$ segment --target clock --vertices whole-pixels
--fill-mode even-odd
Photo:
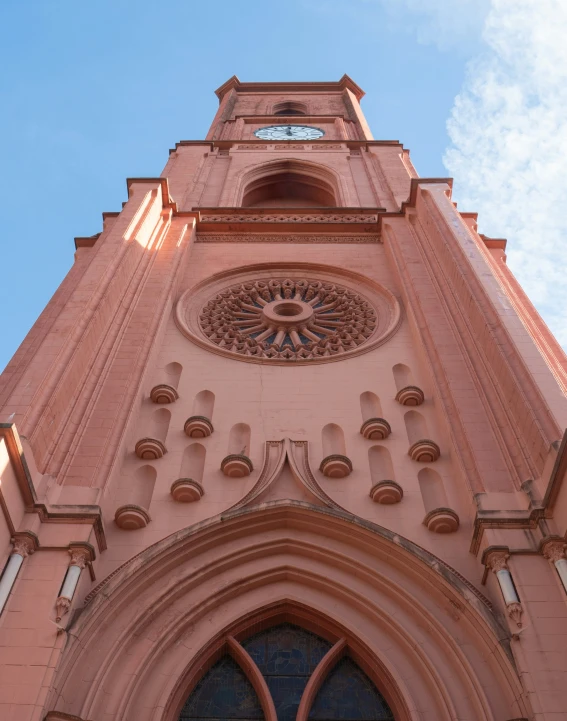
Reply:
[[[265,140],[274,140],[278,141],[287,140],[315,140],[319,139],[325,134],[323,130],[313,127],[297,125],[277,125],[258,129],[254,134],[258,138]]]

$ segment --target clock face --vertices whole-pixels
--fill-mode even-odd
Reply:
[[[324,131],[318,128],[298,125],[278,125],[259,129],[254,133],[256,137],[265,140],[274,140],[278,141],[287,140],[315,140],[320,138],[324,135]]]

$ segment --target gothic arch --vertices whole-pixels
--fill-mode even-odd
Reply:
[[[232,206],[250,206],[277,196],[279,192],[291,192],[295,186],[298,199],[305,201],[304,205],[312,204],[313,207],[334,207],[345,206],[345,192],[339,176],[334,170],[318,163],[290,158],[280,158],[245,168],[236,178],[235,191]]]
[[[424,550],[382,528],[339,511],[318,508],[302,502],[276,501],[246,510],[236,510],[171,535],[124,564],[87,597],[87,607],[72,620],[66,647],[47,708],[83,718],[104,718],[114,721],[175,721],[181,704],[209,661],[231,635],[237,638],[254,624],[261,625],[282,614],[332,640],[344,637],[356,660],[375,683],[393,709],[397,721],[422,721],[421,708],[430,709],[430,718],[447,721],[460,717],[484,721],[528,715],[506,643],[499,640],[506,636],[485,599],[451,569]]]

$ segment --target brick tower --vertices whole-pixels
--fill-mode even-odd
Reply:
[[[567,450],[567,359],[505,265],[505,241],[477,234],[475,214],[457,211],[447,178],[418,178],[404,147],[396,141],[374,141],[359,106],[364,92],[346,75],[336,83],[242,83],[234,76],[217,91],[220,106],[205,140],[178,142],[159,178],[128,179],[128,199],[119,213],[104,213],[102,233],[76,239],[76,262],[10,363],[0,380],[0,562],[0,719],[7,721],[307,721],[512,721],[567,720]]]

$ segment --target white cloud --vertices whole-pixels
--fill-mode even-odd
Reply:
[[[436,45],[441,50],[454,49],[476,43],[483,26],[486,15],[490,7],[490,0],[361,0],[368,4],[378,1],[385,9],[398,26],[416,35],[419,43]]]
[[[508,264],[561,343],[567,346],[567,214],[563,208],[565,188],[563,182],[567,176],[567,2],[563,0],[493,0],[482,31],[486,50],[470,63],[464,85],[454,104],[448,127],[451,143],[443,161],[455,180],[455,197],[461,209],[479,211],[479,230],[490,236],[508,238]]]
[[[333,14],[344,17],[348,17],[357,25],[363,22],[364,27],[379,33],[406,33],[414,35],[419,43],[436,46],[441,50],[457,50],[467,52],[478,45],[478,41],[491,0],[304,0],[305,5],[326,15]]]

